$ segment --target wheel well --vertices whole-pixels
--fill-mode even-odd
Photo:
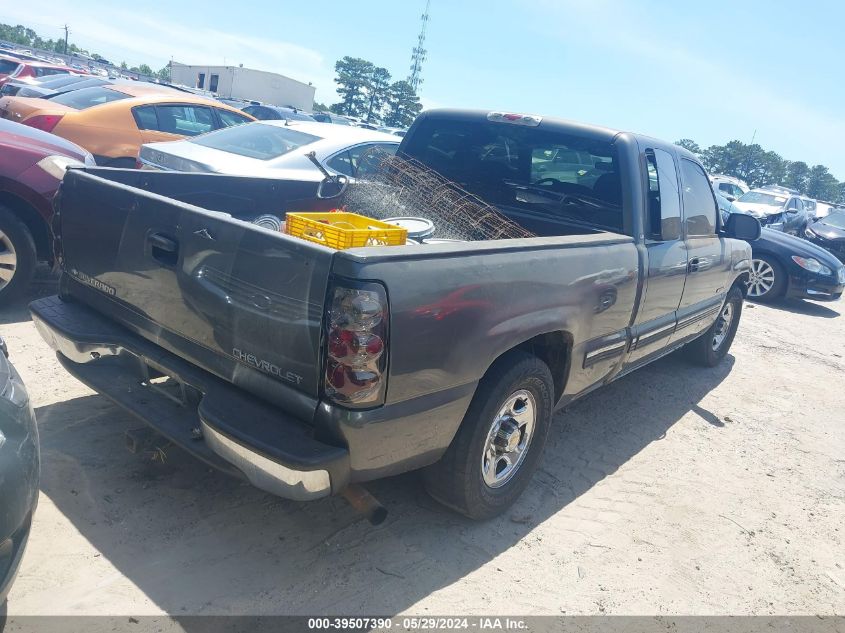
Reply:
[[[573,339],[569,333],[561,331],[555,331],[536,336],[518,345],[515,349],[523,350],[535,356],[544,362],[549,367],[554,383],[554,403],[558,401],[563,392],[569,372]]]
[[[27,202],[14,194],[4,191],[0,191],[0,205],[4,205],[13,211],[15,215],[28,229],[35,244],[38,259],[44,261],[52,260],[52,242],[50,229],[47,223],[37,210]]]
[[[750,280],[750,274],[747,272],[743,272],[733,281],[732,288],[737,287],[741,292],[744,298],[747,297],[748,291],[748,284]]]

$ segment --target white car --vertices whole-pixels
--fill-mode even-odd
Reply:
[[[184,140],[146,144],[141,147],[139,158],[142,168],[172,171],[206,172],[274,178],[320,180],[324,177],[306,155],[313,151],[317,160],[329,171],[355,178],[366,171],[368,152],[379,150],[395,154],[401,140],[396,136],[353,126],[343,126],[316,122],[263,120],[226,128]]]
[[[746,183],[740,179],[729,176],[719,174],[715,174],[710,177],[713,187],[716,192],[732,201],[739,198],[745,193],[751,190]]]

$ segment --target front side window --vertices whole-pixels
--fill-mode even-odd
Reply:
[[[159,105],[156,109],[159,130],[166,133],[184,136],[194,136],[208,132],[216,128],[211,108],[202,106],[186,105]]]
[[[648,174],[648,206],[652,237],[659,240],[668,241],[679,239],[681,234],[681,218],[680,195],[674,158],[667,152],[660,149],[646,150]]]
[[[706,236],[714,236],[716,231],[716,202],[710,186],[709,180],[701,167],[689,160],[681,159],[681,170],[683,181],[683,203],[687,237]]]

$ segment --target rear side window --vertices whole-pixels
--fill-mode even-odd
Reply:
[[[710,186],[709,180],[701,167],[686,159],[681,159],[681,170],[683,181],[683,197],[686,231],[688,237],[703,236],[714,236],[716,231],[716,202]]]
[[[216,109],[216,111],[221,121],[223,127],[229,127],[246,123],[252,120],[242,115],[228,110]]]
[[[133,108],[133,113],[137,126],[141,130],[158,130],[158,125],[156,113],[154,106],[142,106]]]
[[[64,93],[54,96],[50,101],[61,104],[78,110],[82,110],[114,101],[125,99],[130,95],[103,87],[91,87]]]
[[[419,124],[403,151],[490,203],[549,222],[575,222],[618,232],[624,231],[621,183],[616,152],[611,142],[537,127],[528,127],[497,122],[441,120],[433,118]]]
[[[185,105],[158,105],[156,111],[159,131],[182,136],[194,136],[211,131],[216,128],[211,108],[203,106]]]
[[[336,155],[327,161],[327,166],[340,173],[353,177],[362,176],[373,172],[378,166],[381,153],[395,154],[399,144],[381,144],[373,143],[353,147]]]
[[[320,137],[276,125],[253,122],[246,125],[225,128],[190,141],[199,145],[239,155],[262,160],[268,160],[276,158],[302,146],[320,140]]]
[[[11,74],[17,69],[20,64],[16,61],[4,59],[0,59],[0,74],[6,75],[7,74]]]
[[[646,153],[648,172],[648,205],[651,228],[651,236],[655,239],[666,241],[679,239],[681,234],[681,218],[680,195],[674,158],[666,151],[659,149],[648,149]]]

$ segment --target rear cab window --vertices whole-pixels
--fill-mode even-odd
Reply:
[[[54,103],[58,103],[79,110],[84,110],[88,108],[123,99],[129,98],[129,95],[104,87],[93,87],[67,92],[55,96],[50,100]]]
[[[623,233],[625,229],[620,174],[616,149],[612,142],[542,127],[476,120],[455,120],[431,118],[420,123],[402,151],[429,166],[446,178],[501,209],[524,226],[543,234],[558,234],[553,225],[567,224]]]
[[[283,155],[300,147],[318,141],[320,137],[281,126],[252,122],[246,125],[225,128],[191,140],[192,143],[242,156],[263,160],[270,160]]]

